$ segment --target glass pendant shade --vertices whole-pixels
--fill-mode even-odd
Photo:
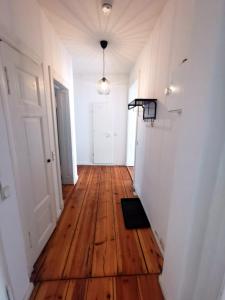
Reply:
[[[106,79],[105,74],[105,50],[108,44],[108,41],[104,40],[101,40],[100,43],[101,46],[103,51],[103,55],[102,57],[103,59],[102,64],[103,68],[102,77],[97,83],[97,90],[100,95],[109,95],[110,93],[110,82]]]
[[[103,78],[101,79],[97,82],[97,89],[99,94],[104,95],[109,95],[110,93],[110,83],[105,77],[101,77]]]

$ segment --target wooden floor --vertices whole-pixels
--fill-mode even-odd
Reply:
[[[73,191],[74,187],[74,185],[70,184],[64,184],[62,185],[62,189],[63,199],[65,203],[66,203],[70,196]]]
[[[150,229],[127,230],[124,225],[120,202],[121,198],[133,196],[131,178],[126,167],[99,167],[88,166],[79,168],[79,180],[66,203],[65,208],[56,229],[43,252],[34,267],[33,280],[35,284],[35,289],[32,298],[36,300],[45,299],[69,299],[84,300],[88,299],[147,300],[159,300],[163,299],[158,283],[158,275],[161,271],[163,260]]]

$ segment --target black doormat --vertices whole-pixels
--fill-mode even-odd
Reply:
[[[150,224],[148,219],[141,202],[139,198],[123,198],[122,200],[121,198],[121,203],[123,214],[125,225],[127,229],[147,228],[149,228]]]

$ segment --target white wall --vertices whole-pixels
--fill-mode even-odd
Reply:
[[[59,39],[52,28],[52,27],[42,12],[38,4],[35,0],[0,0],[0,37],[14,45],[26,54],[43,63],[45,79],[48,113],[51,117],[50,106],[50,95],[47,68],[49,64],[52,69],[62,80],[70,90],[70,94],[71,116],[73,132],[72,136],[73,142],[73,159],[75,174],[76,177],[76,161],[74,111],[73,82],[73,78],[72,59],[62,45]],[[11,198],[0,206],[0,226],[2,237],[3,245],[5,249],[7,266],[14,293],[15,299],[22,300],[30,287],[27,269],[27,265],[20,217],[14,183],[12,177],[12,168],[10,158],[6,156],[10,151],[1,147],[1,158],[4,158],[4,165],[0,165],[1,171],[1,179],[4,183],[9,185],[11,190]],[[52,135],[52,125],[50,122],[50,131]],[[3,147],[8,147],[6,143]],[[50,144],[53,145],[52,139]],[[1,121],[5,120],[1,118]],[[1,123],[1,129],[3,128]]]
[[[176,0],[169,0],[164,9],[151,35],[148,43],[139,58],[130,78],[131,82],[140,74],[140,97],[156,97],[159,101],[157,120],[152,128],[142,121],[140,116],[138,123],[138,141],[135,186],[142,199],[153,226],[165,245],[165,260],[161,282],[166,300],[206,300],[219,299],[219,291],[223,281],[225,269],[224,262],[225,243],[224,228],[224,192],[225,188],[224,173],[225,150],[224,145],[225,120],[224,116],[225,106],[225,88],[224,84],[225,74],[225,61],[224,57],[225,45],[223,37],[225,29],[225,0],[198,0],[194,1]],[[167,106],[172,98],[164,96],[164,89],[171,83],[180,87],[175,95],[182,108],[182,114],[167,112]],[[187,63],[181,64],[183,58],[189,58]]]
[[[135,78],[139,78],[139,96],[143,98],[158,98],[157,119],[153,128],[152,128],[149,123],[143,122],[142,112],[139,113],[138,122],[138,130],[137,137],[138,145],[136,149],[135,180],[135,188],[142,200],[153,227],[157,232],[159,238],[165,246],[167,232],[172,183],[176,148],[176,138],[179,127],[180,117],[177,113],[170,113],[167,111],[166,100],[164,93],[165,87],[168,86],[171,75],[172,56],[171,54],[174,26],[174,19],[176,7],[176,1],[172,0],[167,3],[152,32],[149,40],[138,60],[130,76],[130,82],[134,82]],[[175,59],[173,65],[178,65],[184,55],[183,53]]]
[[[181,127],[181,133],[179,138],[173,188],[173,198],[170,216],[165,264],[162,280],[162,284],[168,300],[188,299],[217,299],[219,287],[221,286],[225,269],[224,262],[225,241],[224,236],[224,215],[225,211],[224,204],[224,137],[225,121],[224,117],[225,105],[224,99],[225,95],[224,81],[225,75],[225,61],[224,57],[225,45],[223,35],[225,28],[225,0],[210,1],[196,1],[193,17],[193,31],[191,37],[191,45],[189,74],[185,87],[185,93],[183,98],[184,106]]]
[[[96,102],[108,101],[112,103],[113,111],[112,110],[113,118],[113,139],[114,147],[113,151],[114,163],[116,165],[124,165],[126,160],[126,141],[127,119],[127,86],[128,78],[124,75],[108,75],[111,83],[111,90],[110,95],[105,96],[103,95],[99,95],[96,88],[96,83],[99,76],[91,75],[79,75],[74,77],[74,82],[76,102],[76,125],[77,147],[77,156],[78,164],[93,164],[93,128],[92,105]]]
[[[51,99],[50,98],[50,91],[47,66],[51,66],[52,72],[54,77],[59,81],[67,88],[69,89],[70,116],[71,128],[72,153],[73,159],[73,170],[74,184],[77,180],[77,166],[76,145],[75,122],[74,88],[73,83],[73,75],[72,58],[62,44],[58,37],[55,33],[51,25],[43,13],[41,13],[42,28],[43,38],[43,57],[46,87],[47,98]],[[49,109],[50,112],[50,101],[48,101]],[[52,139],[51,142],[52,148],[54,143]],[[52,130],[52,124],[48,124],[50,125],[50,130]]]
[[[128,110],[127,121],[127,146],[126,165],[129,166],[134,166],[135,160],[136,137],[137,121],[137,110],[135,107],[134,109]],[[135,81],[135,82],[131,84],[129,88],[128,99],[128,103],[129,103],[138,97],[138,80]]]

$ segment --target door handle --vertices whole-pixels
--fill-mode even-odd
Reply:
[[[51,163],[51,159],[47,159],[47,163]]]

